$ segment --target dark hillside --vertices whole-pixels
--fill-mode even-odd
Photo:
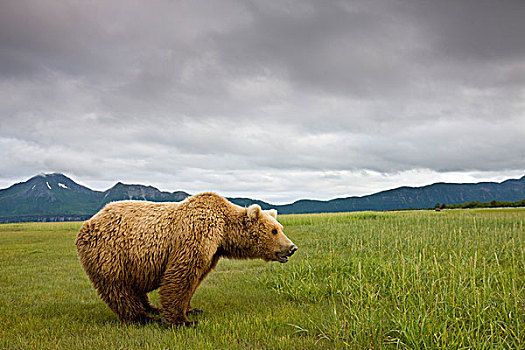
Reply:
[[[83,220],[89,217],[109,202],[128,199],[154,201],[181,201],[190,195],[184,191],[164,192],[154,187],[136,184],[130,185],[119,182],[105,192],[95,191],[78,184],[62,174],[40,174],[24,182],[18,183],[6,189],[0,190],[0,222],[35,221],[58,221]],[[340,198],[324,201],[303,199],[287,205],[273,205],[263,201],[247,198],[227,198],[232,202],[242,207],[257,203],[264,209],[276,208],[281,214],[359,211],[368,210],[389,210],[434,207],[437,203],[451,205],[477,201],[481,202],[500,201],[515,202],[525,199],[525,176],[520,179],[511,179],[500,183],[486,182],[470,184],[438,183],[421,187],[401,187],[365,196]]]

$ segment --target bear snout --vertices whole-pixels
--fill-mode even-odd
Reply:
[[[288,247],[288,249],[276,253],[277,261],[282,262],[280,263],[285,263],[288,261],[288,257],[294,254],[297,250],[298,248],[293,243],[292,245]]]

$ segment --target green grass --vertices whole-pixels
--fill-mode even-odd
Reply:
[[[115,316],[97,296],[77,260],[74,240],[81,223],[0,224],[0,348],[12,349],[272,349],[365,348],[454,349],[525,348],[525,209],[488,210],[468,210],[367,213],[296,215],[279,217],[287,234],[300,248],[287,264],[223,260],[196,292],[192,304],[205,310],[206,314],[190,317],[200,322],[195,329],[171,329],[153,324],[145,326],[121,325]],[[151,293],[152,302],[158,304],[158,293]]]

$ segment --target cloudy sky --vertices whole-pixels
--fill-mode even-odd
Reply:
[[[152,185],[167,191],[183,190],[192,193],[211,190],[226,196],[249,196],[281,204],[301,198],[325,199],[366,194],[403,185],[421,186],[439,181],[458,182],[498,181],[525,176],[525,0],[359,0],[355,1],[263,0],[216,1],[146,0],[4,0],[0,6],[0,189],[42,172],[61,172],[94,189],[105,190],[117,181]]]

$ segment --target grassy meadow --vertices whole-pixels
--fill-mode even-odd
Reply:
[[[222,260],[197,291],[191,304],[206,311],[203,315],[189,316],[200,323],[196,328],[170,328],[160,325],[122,325],[96,294],[77,259],[74,241],[80,223],[29,223],[0,225],[0,349],[336,349],[341,348],[370,349],[460,349],[525,348],[525,209],[487,209],[483,210],[464,210],[348,213],[280,216],[286,233],[300,248],[287,264]],[[153,303],[158,305],[158,293],[150,294]]]

